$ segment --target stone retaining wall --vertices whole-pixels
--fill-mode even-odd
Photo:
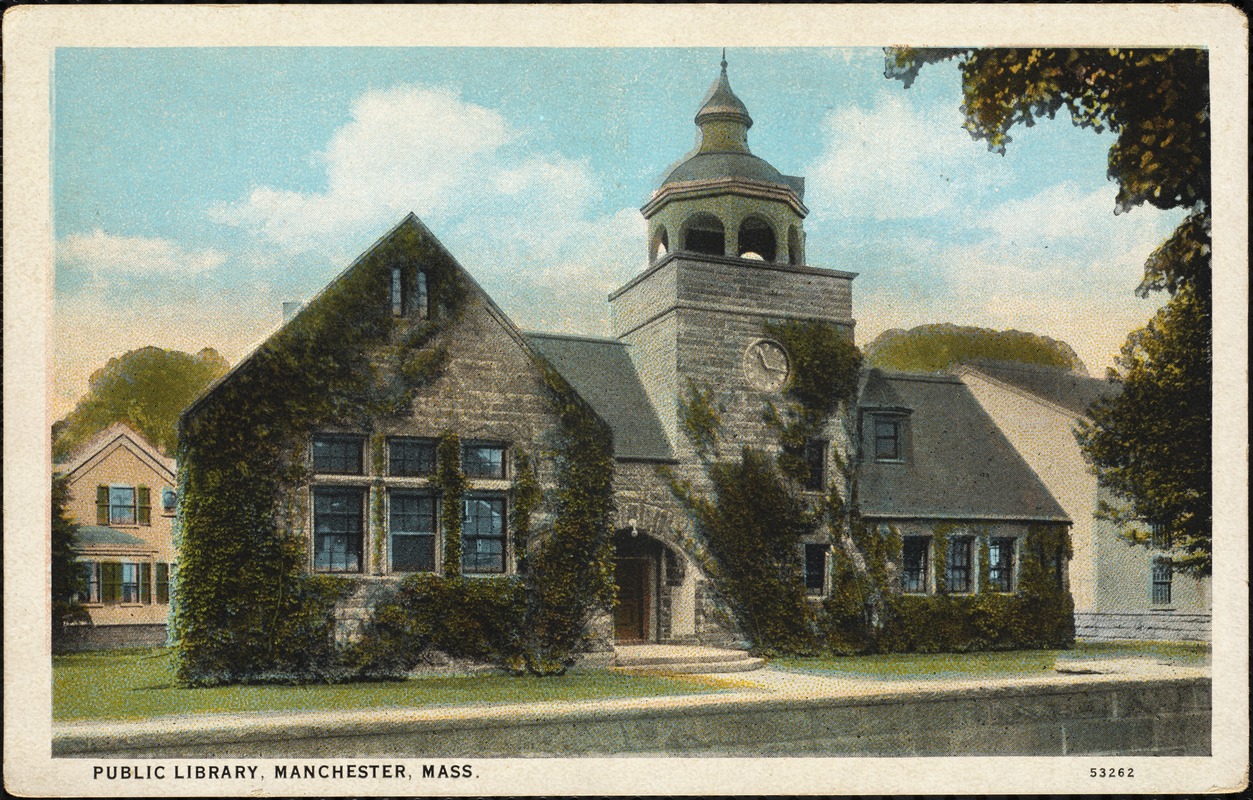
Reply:
[[[54,734],[53,756],[109,758],[240,757],[462,757],[645,754],[657,755],[812,756],[920,756],[1209,755],[1211,751],[1211,686],[1209,678],[1115,679],[957,690],[950,688],[866,696],[805,699],[712,697],[663,699],[644,705],[574,704],[569,711],[538,712],[522,706],[516,713],[480,713],[410,716],[393,709],[386,715],[345,713],[317,718],[240,718],[220,727],[196,721],[162,727],[85,729],[73,726]]]
[[[1211,615],[1153,612],[1123,613],[1075,612],[1076,638],[1094,641],[1129,640],[1162,641],[1211,641]]]

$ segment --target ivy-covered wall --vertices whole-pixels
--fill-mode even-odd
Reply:
[[[606,597],[601,541],[607,540],[611,440],[601,421],[533,353],[416,218],[410,217],[344,272],[294,318],[184,414],[180,427],[180,603],[174,623],[181,680],[188,683],[330,680],[379,675],[380,660],[338,647],[332,634],[334,610],[368,574],[385,570],[383,455],[387,434],[440,438],[439,469],[430,484],[444,494],[448,592],[464,591],[468,609],[510,606],[522,595],[529,610],[525,626],[534,632],[521,663],[544,673],[563,670],[578,643],[576,615],[561,616],[574,598]],[[365,437],[368,491],[364,573],[345,577],[311,575],[309,440],[317,431],[354,433]],[[510,491],[510,535],[521,579],[462,578],[456,569],[461,505],[454,496],[474,487],[459,471],[458,437],[507,442],[516,459]],[[425,271],[430,314],[393,315],[392,270],[401,267],[407,306],[416,307],[416,270]],[[557,540],[570,541],[583,560],[574,565],[561,561]],[[544,562],[552,579],[528,580],[535,562]],[[492,654],[521,653],[520,648],[493,639]],[[384,632],[396,619],[390,610],[373,626]],[[576,452],[568,442],[595,443]],[[519,591],[488,587],[514,582]],[[520,641],[524,632],[514,628],[509,636]]]
[[[1070,553],[1065,525],[998,526],[996,535],[1016,537],[1015,585],[1011,593],[999,594],[990,588],[987,548],[992,528],[967,525],[961,529],[976,541],[972,565],[977,592],[949,595],[945,583],[946,536],[957,528],[951,522],[926,525],[931,541],[928,594],[901,593],[902,539],[898,525],[861,519],[849,431],[861,361],[843,329],[831,324],[790,322],[763,326],[762,335],[780,342],[788,352],[793,372],[780,402],[764,402],[761,420],[778,435],[775,448],[743,447],[737,457],[728,457],[724,389],[690,381],[679,412],[681,426],[703,466],[707,483],[671,473],[672,490],[690,511],[713,559],[708,571],[719,595],[725,599],[754,649],[763,652],[808,652],[957,651],[994,648],[1063,647],[1073,642],[1072,604],[1064,580],[1064,564]],[[828,544],[826,595],[820,604],[805,597],[802,543]],[[815,440],[828,442],[826,486],[820,492],[806,486],[811,467],[805,445]]]

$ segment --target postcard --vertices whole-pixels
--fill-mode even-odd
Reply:
[[[1248,780],[1247,453],[1247,20],[1226,6],[254,6],[14,6],[4,16],[5,783],[16,796],[260,796],[1107,793],[1238,791]]]

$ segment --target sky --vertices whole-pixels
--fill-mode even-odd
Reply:
[[[59,419],[87,391],[89,375],[113,357],[146,344],[192,352],[211,346],[234,364],[280,324],[283,301],[309,299],[410,211],[416,214],[522,329],[609,336],[608,294],[645,268],[645,223],[638,210],[668,171],[694,149],[698,132],[692,119],[720,67],[715,48],[59,48],[53,63],[52,156],[54,255],[52,416]],[[962,128],[960,77],[954,64],[930,65],[910,88],[884,77],[884,53],[878,48],[741,48],[727,51],[731,86],[753,115],[749,147],[785,174],[805,176],[809,265],[855,272],[853,304],[859,346],[888,329],[941,322],[1034,332],[1069,342],[1094,376],[1102,376],[1130,332],[1144,325],[1165,298],[1134,296],[1145,260],[1184,215],[1143,207],[1117,216],[1105,160],[1113,136],[1076,128],[1063,114],[1014,131],[1005,155],[994,154]]]

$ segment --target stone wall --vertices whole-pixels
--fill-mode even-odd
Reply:
[[[1205,756],[1211,753],[1211,686],[1209,678],[1121,678],[1024,686],[945,688],[866,696],[801,699],[737,699],[734,695],[691,698],[660,698],[646,705],[570,704],[553,711],[520,706],[508,714],[426,714],[422,711],[344,712],[333,715],[230,719],[214,722],[185,717],[163,726],[129,725],[73,726],[53,733],[53,756],[107,758],[272,758],[415,757],[589,756],[640,753],[655,755],[814,756],[1015,756],[1115,755]]]
[[[1159,612],[1129,613],[1107,613],[1075,612],[1076,638],[1094,641],[1131,640],[1166,641],[1211,641],[1211,616],[1207,614],[1190,614]]]
[[[114,625],[70,626],[61,634],[53,638],[51,650],[55,653],[76,652],[130,648],[161,647],[167,645],[167,624],[135,624],[133,625]]]

